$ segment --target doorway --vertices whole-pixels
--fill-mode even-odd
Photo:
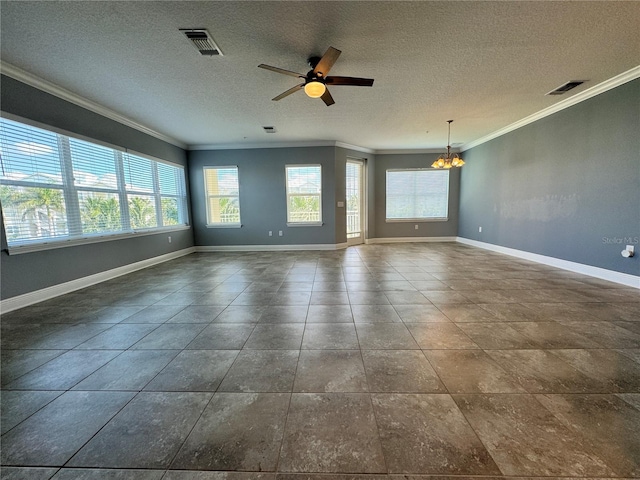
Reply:
[[[365,216],[364,185],[364,161],[356,159],[347,159],[346,166],[346,222],[347,244],[350,246],[364,243],[364,235],[365,225],[364,220]]]

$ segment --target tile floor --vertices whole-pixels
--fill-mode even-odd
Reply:
[[[638,290],[457,244],[365,245],[335,252],[194,254],[2,316],[2,479],[285,480],[404,479],[422,475],[468,477],[640,477],[640,294]]]

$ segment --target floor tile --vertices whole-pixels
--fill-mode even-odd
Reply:
[[[204,330],[205,325],[201,324],[163,324],[136,343],[132,348],[135,349],[165,349],[169,350],[174,349],[183,349],[200,333]]]
[[[590,441],[591,449],[613,469],[619,477],[638,477],[640,473],[640,411],[614,395],[539,395],[535,397],[550,411],[567,427]]]
[[[456,325],[481,348],[486,349],[525,349],[538,348],[539,345],[536,341],[512,328],[513,323],[505,323],[500,322],[496,323],[460,323]]]
[[[40,466],[61,466],[100,429],[133,397],[133,393],[121,392],[66,392],[3,436],[1,457],[3,465]]]
[[[484,444],[504,475],[519,476],[551,476],[598,477],[615,476],[615,472],[579,437],[574,434],[557,419],[531,395],[454,395],[455,401]]]
[[[0,353],[1,362],[0,369],[2,384],[4,386],[23,375],[57,357],[66,352],[66,350],[11,350],[3,349]]]
[[[353,313],[354,323],[400,323],[401,321],[393,306],[389,305],[379,305],[375,304],[373,305],[352,305],[351,308]]]
[[[266,307],[262,306],[229,306],[215,319],[213,323],[257,323],[262,315],[266,311]]]
[[[0,470],[0,474],[4,480],[48,480],[60,469],[56,468],[32,467],[2,467]]]
[[[452,323],[423,323],[421,324],[406,324],[409,330],[422,350],[423,349],[462,349],[469,348],[474,349],[479,347],[457,326]]]
[[[372,399],[379,428],[380,436],[389,472],[394,473],[439,474],[467,474],[484,475],[501,473],[495,463],[449,395],[419,394],[373,394]]]
[[[620,348],[624,349],[633,348],[640,348],[640,335],[620,327],[610,322],[593,322],[589,321],[579,322],[566,322],[562,321],[563,325],[595,342],[599,345],[605,348]]]
[[[174,469],[266,471],[275,471],[283,435],[286,416],[290,398],[288,394],[268,393],[219,393],[214,396],[177,455],[171,466]]]
[[[75,386],[73,390],[105,390],[140,391],[151,380],[178,354],[178,350],[142,350],[136,351],[130,350],[124,352],[86,378]]]
[[[255,327],[255,324],[211,324],[206,327],[187,345],[187,349],[203,350],[207,349],[212,350],[221,350],[225,349],[234,350],[241,350],[246,341]]]
[[[166,393],[144,392],[139,394],[121,411],[69,461],[68,466],[79,467],[124,468],[167,468],[180,447],[195,424],[211,398],[211,393]]]
[[[59,391],[3,391],[1,394],[1,416],[0,420],[1,434],[3,434],[14,427],[59,396],[65,392]]]
[[[293,391],[307,393],[344,392],[368,392],[367,380],[360,350],[302,350],[300,354]]]
[[[525,389],[518,384],[517,380],[494,361],[483,350],[426,350],[425,354],[431,364],[450,393],[526,393]]]
[[[450,322],[449,318],[444,315],[437,307],[428,305],[394,305],[394,308],[403,322],[408,323],[444,322]]]
[[[186,305],[152,305],[128,317],[120,323],[164,323],[184,309]]]
[[[450,320],[457,323],[462,322],[494,322],[498,321],[497,317],[490,312],[477,305],[463,304],[453,304],[451,305],[445,305],[440,307],[441,312]]]
[[[552,353],[554,351],[538,350],[488,350],[487,354],[503,368],[517,379],[519,384],[523,386],[529,393],[572,393],[603,392],[607,391],[607,382],[584,375],[568,363]]]
[[[304,324],[259,324],[254,329],[244,346],[245,349],[275,350],[277,349],[288,350],[300,349],[304,330]]]
[[[308,308],[306,305],[300,306],[271,305],[271,306],[266,307],[259,319],[259,323],[264,324],[295,323],[305,323],[307,315]]]
[[[320,323],[311,323],[306,325],[303,338],[302,349],[358,349],[359,345],[354,324]]]
[[[534,341],[538,348],[552,349],[559,348],[597,348],[598,344],[582,335],[566,327],[555,322],[514,322],[510,327]]]
[[[307,319],[306,318],[307,323],[353,323],[353,317],[350,305],[348,305],[311,305],[308,310]]]
[[[222,392],[291,392],[293,384],[299,352],[298,350],[243,350],[239,354],[218,390]]]
[[[6,388],[11,389],[42,390],[65,390],[69,389],[120,354],[121,350],[92,350],[90,351],[70,351],[33,370],[7,385]]]
[[[224,310],[223,306],[192,305],[191,305],[187,307],[167,321],[168,324],[173,323],[210,323]]]
[[[346,393],[304,394],[305,393],[292,394],[279,465],[279,472],[332,472],[355,473],[380,473],[387,472],[381,446],[378,436],[375,418],[368,394]]]
[[[399,350],[414,349],[420,348],[404,324],[376,323],[372,324],[364,323],[356,324],[359,344],[361,349],[365,350],[374,349],[372,350],[389,349]]]
[[[310,305],[348,305],[349,301],[348,296],[346,292],[334,291],[313,291],[310,300]]]
[[[386,295],[380,292],[372,291],[350,291],[348,293],[349,303],[353,306],[358,306],[389,305],[390,303]]]
[[[160,480],[163,478],[164,470],[115,469],[92,469],[62,468],[51,480]]]
[[[621,353],[613,350],[599,349],[570,349],[566,350],[555,350],[551,352],[588,377],[595,378],[606,383],[608,392],[640,392],[640,365]]]
[[[154,330],[159,327],[157,324],[122,324],[113,326],[103,332],[80,344],[75,348],[79,350],[100,349],[127,349]]]
[[[369,386],[371,392],[423,393],[445,393],[446,389],[429,363],[421,352],[416,350],[364,350],[362,354]]]

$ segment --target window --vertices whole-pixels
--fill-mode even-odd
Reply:
[[[402,170],[386,170],[386,221],[442,220],[448,220],[448,200],[449,170],[414,169],[406,169]]]
[[[322,188],[321,169],[321,165],[306,165],[302,166],[286,166],[287,224],[292,225],[321,225],[322,221],[321,204],[322,204],[321,193]]]
[[[239,193],[239,182],[238,169],[235,165],[230,167],[205,167],[204,172],[207,215],[207,226],[220,227],[238,227],[241,225],[240,216]]]
[[[188,224],[184,168],[160,162],[119,150],[1,118],[0,123],[0,199],[9,249],[15,252],[41,249],[43,244],[59,241],[79,243],[113,234],[128,234],[162,228],[183,226]]]

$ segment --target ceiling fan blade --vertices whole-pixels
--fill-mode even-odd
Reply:
[[[281,94],[277,96],[272,99],[274,101],[278,101],[285,97],[290,95],[303,88],[304,87],[304,83],[302,83],[291,88]]]
[[[333,98],[328,89],[326,89],[324,93],[321,97],[321,98],[327,106],[330,106],[334,104],[335,102]]]
[[[305,75],[287,70],[272,66],[264,64],[259,64],[258,67],[278,73],[279,73],[300,78],[305,78]]]
[[[313,70],[313,72],[316,76],[319,73],[321,73],[323,77],[326,77],[332,67],[337,60],[341,53],[341,51],[336,49],[332,47],[329,47],[318,63]]]
[[[325,82],[328,85],[341,85],[364,86],[372,86],[374,82],[374,79],[362,78],[352,77],[334,76],[326,77]]]

